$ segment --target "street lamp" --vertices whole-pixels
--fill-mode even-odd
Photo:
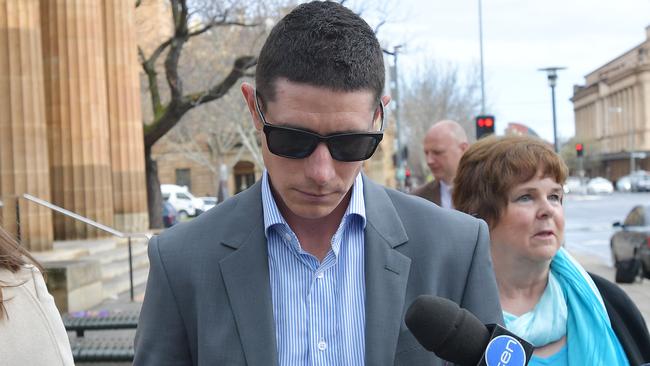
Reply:
[[[396,131],[395,135],[396,145],[395,163],[396,167],[396,179],[398,184],[398,188],[401,192],[405,190],[405,170],[402,152],[403,152],[400,123],[400,105],[398,75],[398,54],[403,45],[398,45],[393,47],[393,52],[385,51],[384,52],[393,56],[394,60],[391,70],[391,93],[394,106],[396,126]]]
[[[481,87],[481,115],[485,114],[485,97],[484,78],[484,74],[483,51],[483,44],[482,21],[482,5],[481,0],[478,0],[479,29],[479,35],[480,57],[480,65]]]
[[[554,144],[555,152],[559,152],[557,137],[556,117],[555,96],[555,89],[557,78],[557,71],[567,69],[564,67],[549,67],[545,68],[541,68],[537,71],[545,71],[547,74],[548,83],[551,88],[552,100],[552,106],[553,128]]]

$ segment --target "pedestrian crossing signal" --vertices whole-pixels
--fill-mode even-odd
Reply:
[[[578,143],[575,145],[576,153],[577,157],[582,157],[583,155],[584,147],[582,143]]]

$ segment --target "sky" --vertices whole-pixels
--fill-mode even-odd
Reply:
[[[546,0],[542,1],[522,0],[482,0],[483,40],[483,56],[487,113],[495,115],[497,134],[501,134],[509,122],[524,123],[552,143],[553,135],[551,93],[546,74],[537,69],[552,66],[567,67],[559,72],[555,90],[558,138],[563,141],[575,135],[573,106],[570,100],[574,85],[584,85],[586,75],[646,40],[646,27],[650,25],[650,0]],[[461,70],[480,64],[478,0],[402,0],[388,6],[388,22],[380,28],[378,35],[383,46],[390,49],[395,45],[405,44],[398,57],[400,74],[408,73],[429,60],[457,64]]]

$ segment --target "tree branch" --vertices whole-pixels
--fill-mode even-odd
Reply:
[[[196,106],[219,98],[226,94],[229,89],[245,74],[246,70],[256,65],[257,59],[253,56],[241,56],[235,60],[233,67],[229,74],[219,83],[204,92],[196,93],[180,98],[172,99],[165,109],[154,117],[153,123],[144,126],[144,139],[146,147],[150,147],[169,131],[186,112]]]

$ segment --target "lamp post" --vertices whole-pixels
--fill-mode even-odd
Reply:
[[[485,113],[485,97],[484,78],[484,74],[483,51],[483,44],[482,21],[482,4],[481,0],[478,0],[478,5],[479,27],[479,36],[480,58],[480,65],[481,87],[481,114],[484,115]]]
[[[402,154],[403,150],[401,135],[400,120],[400,105],[398,75],[398,54],[403,45],[398,45],[393,47],[393,52],[384,51],[393,56],[393,65],[391,69],[391,90],[392,100],[394,104],[396,127],[395,137],[396,143],[395,163],[396,167],[396,178],[399,191],[405,191],[405,179],[406,177],[404,163]]]
[[[548,83],[551,88],[552,104],[553,131],[554,141],[554,148],[556,153],[559,152],[557,137],[556,109],[555,104],[555,89],[557,78],[557,71],[567,69],[564,67],[548,67],[544,68],[541,68],[537,71],[545,71],[547,74]]]

